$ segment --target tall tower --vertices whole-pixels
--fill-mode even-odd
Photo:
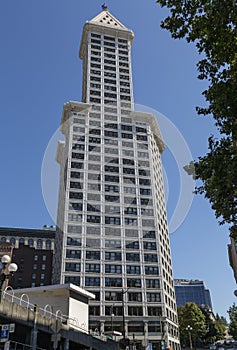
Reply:
[[[113,330],[122,332],[123,337],[129,337],[146,346],[153,343],[153,350],[159,350],[162,342],[174,349],[179,349],[176,306],[174,290],[162,175],[161,155],[164,149],[163,141],[155,118],[152,114],[134,111],[131,61],[131,47],[134,35],[105,8],[100,14],[85,24],[83,31],[79,55],[83,62],[83,81],[82,102],[69,102],[64,105],[61,124],[61,130],[66,140],[58,144],[57,159],[60,165],[60,180],[54,273],[54,283],[73,283],[94,293],[97,299],[90,304],[90,328],[105,332]]]

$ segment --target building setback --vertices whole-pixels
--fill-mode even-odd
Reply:
[[[184,306],[188,302],[193,302],[200,307],[209,307],[212,311],[212,304],[211,299],[210,292],[205,286],[203,281],[196,280],[176,279],[175,280],[175,288],[176,300],[177,306]]]
[[[66,139],[58,143],[57,160],[60,165],[60,177],[57,228],[56,233],[54,271],[53,275],[54,283],[72,283],[86,289],[96,295],[96,300],[90,302],[90,329],[103,332],[118,331],[144,346],[152,345],[153,350],[160,349],[162,341],[174,349],[179,349],[177,317],[165,203],[161,156],[164,149],[163,141],[155,118],[152,114],[134,111],[131,59],[131,50],[134,34],[120,22],[104,7],[103,11],[85,24],[82,35],[79,56],[83,61],[82,102],[69,102],[64,105],[61,123],[61,130]]]

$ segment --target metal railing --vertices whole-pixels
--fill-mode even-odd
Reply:
[[[18,342],[12,341],[8,341],[6,345],[5,343],[5,348],[3,344],[1,345],[4,347],[0,347],[0,349],[4,349],[6,348],[10,350],[32,350],[32,346],[31,345]],[[48,350],[46,349],[42,349],[44,348],[37,347],[36,350]]]
[[[87,326],[88,325],[84,322],[82,323],[75,317],[72,318],[67,315],[65,315],[60,311],[62,310],[58,310],[54,313],[52,310],[52,306],[48,304],[43,308],[39,307],[38,309],[38,313],[44,317],[54,319],[60,321],[60,322],[68,325],[68,326],[83,332],[88,333]],[[30,304],[29,296],[25,293],[20,296],[22,297],[18,297],[14,295],[14,291],[11,286],[8,286],[2,293],[2,299],[19,305],[24,308],[29,309],[32,311],[36,311],[36,305],[31,303]]]

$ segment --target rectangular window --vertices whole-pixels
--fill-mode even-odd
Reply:
[[[138,230],[134,229],[125,229],[125,236],[128,237],[138,237]]]
[[[100,227],[96,226],[87,226],[86,231],[87,235],[91,234],[96,235],[100,235]]]
[[[136,194],[136,187],[135,186],[133,187],[124,187],[124,193]]]
[[[157,262],[158,260],[157,255],[155,254],[144,254],[144,261],[147,262]]]
[[[67,245],[72,246],[81,246],[81,240],[80,238],[72,237],[68,236],[67,239]]]
[[[83,150],[84,152],[85,148],[85,145],[83,144],[76,144],[76,143],[72,145],[72,150]]]
[[[122,287],[122,279],[120,278],[112,278],[106,277],[105,280],[105,286],[108,287]]]
[[[106,206],[105,209],[105,213],[109,213],[118,214],[120,213],[120,206]]]
[[[141,286],[141,279],[129,278],[127,280],[127,287],[130,288],[140,288]]]
[[[137,135],[137,140],[140,141],[147,141],[147,136],[145,135]]]
[[[121,274],[122,272],[122,266],[120,265],[111,265],[105,264],[105,273]]]
[[[80,286],[80,277],[78,276],[68,276],[66,275],[64,280],[66,284],[67,283],[72,283],[78,286]]]
[[[121,241],[119,240],[105,240],[105,248],[121,248]]]
[[[100,314],[100,306],[98,306],[92,305],[94,306],[89,306],[89,314],[95,316],[99,316]],[[94,284],[87,284],[91,286]],[[89,283],[88,281],[87,283]]]
[[[104,167],[106,172],[112,172],[119,173],[119,167],[109,165],[105,165],[105,167]]]
[[[90,238],[86,238],[86,246],[88,247],[99,248],[100,246],[101,240],[99,239]]]
[[[85,277],[85,286],[100,286],[100,278],[98,277]]]
[[[98,204],[90,205],[92,204],[87,204],[87,211],[90,212],[100,212],[100,205]]]
[[[115,176],[105,175],[105,182],[114,182],[119,183],[119,176]]]
[[[154,216],[154,212],[153,209],[147,209],[141,208],[141,215],[146,216]]]
[[[162,316],[162,308],[160,307],[148,307],[148,316]]]
[[[87,215],[87,222],[98,223],[100,223],[101,219],[100,216],[91,215]]]
[[[83,209],[83,204],[81,203],[70,202],[69,205],[69,210],[82,211]]]
[[[126,260],[129,261],[140,261],[140,254],[138,253],[126,253]]]
[[[136,218],[129,218],[125,217],[124,220],[124,224],[127,225],[132,225],[137,226],[138,222],[138,219]]]
[[[117,196],[105,195],[105,201],[110,202],[115,202],[119,201],[119,196]]]
[[[68,221],[74,221],[81,222],[82,220],[82,215],[80,214],[73,214],[69,213],[68,216]]]
[[[156,250],[157,248],[156,242],[143,242],[143,246],[145,250]]]
[[[123,139],[133,139],[133,134],[123,133],[121,135]]]
[[[81,226],[72,225],[68,225],[68,233],[78,233],[80,234],[82,230]]]
[[[128,301],[137,302],[141,302],[142,300],[142,293],[135,293],[129,292],[128,295]]]
[[[72,199],[83,199],[83,193],[77,192],[69,192],[69,198]]]
[[[148,179],[144,179],[140,178],[139,181],[139,183],[140,185],[149,186],[151,185],[151,181]]]
[[[126,241],[126,248],[129,249],[139,249],[139,242],[137,241]]]
[[[119,192],[119,186],[113,185],[111,185],[105,184],[105,192]]]
[[[128,207],[124,209],[124,214],[138,215],[137,214],[137,208],[135,207]]]
[[[83,189],[83,184],[79,182],[72,182],[71,180],[70,184],[70,188],[75,189]]]
[[[100,162],[101,160],[101,159],[100,155],[90,154],[92,153],[90,153],[88,158],[90,162],[91,161]]]
[[[126,269],[127,274],[136,274],[134,275],[138,274],[139,275],[141,271],[140,268],[140,266],[128,265],[127,264]]]
[[[148,275],[159,275],[159,271],[158,266],[145,266],[145,274]]]
[[[106,291],[105,294],[105,300],[110,301],[122,301],[122,294],[123,293],[119,292]]]
[[[98,264],[86,264],[85,267],[85,272],[90,273],[88,272],[96,273],[100,273],[100,265]]]
[[[122,306],[112,306],[114,307],[109,306],[105,306],[105,315],[107,315],[111,316],[111,310],[114,316],[122,316]]]
[[[90,250],[91,251],[86,251],[86,259],[96,260],[100,260],[100,251],[96,251]]]
[[[105,216],[105,224],[120,225],[121,223],[120,217],[109,217]]]
[[[108,236],[114,236],[112,237],[117,236],[115,237],[121,236],[121,230],[120,228],[110,227],[105,227],[105,235]]]
[[[147,293],[147,301],[150,302],[161,302],[161,294],[159,293]]]
[[[118,135],[118,132],[111,131],[107,130],[104,130],[104,136],[107,137],[116,137],[117,139]]]
[[[105,260],[116,261],[121,261],[122,257],[120,252],[105,252]]]
[[[81,252],[82,251],[78,250],[67,249],[66,252],[66,258],[76,259],[80,259],[81,257]]]
[[[154,220],[142,219],[142,226],[146,226],[155,227],[155,223]],[[149,249],[151,248],[147,248],[145,249]],[[152,247],[151,249],[153,249]]]
[[[83,163],[71,162],[71,168],[78,169],[83,169],[84,168],[84,164]]]
[[[155,231],[148,231],[144,230],[143,233],[143,238],[150,238],[155,239],[156,238]]]
[[[135,174],[135,169],[133,168],[123,168],[123,173],[126,174]]]
[[[99,171],[100,171],[101,166],[99,165],[101,164],[95,164],[89,163],[88,166],[88,170]]]
[[[114,148],[109,148],[105,147],[105,153],[109,154],[107,153],[112,154],[116,154],[117,156],[118,152],[118,149]]]
[[[82,154],[83,153],[78,153],[72,152],[72,158],[75,159],[84,159],[84,153]]]
[[[72,263],[66,262],[65,267],[65,271],[70,272],[80,272],[80,263]]]
[[[95,152],[100,153],[101,152],[101,148],[96,145],[89,145],[88,149],[90,153],[91,152]]]
[[[143,312],[142,307],[134,306],[128,306],[128,315],[133,316],[143,316]]]
[[[159,289],[160,287],[160,283],[159,279],[146,279],[146,288]]]
[[[78,178],[83,179],[84,176],[85,175],[79,172],[71,171],[71,175],[70,173],[71,178],[73,178],[80,179]]]

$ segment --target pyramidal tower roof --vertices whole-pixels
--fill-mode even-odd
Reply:
[[[95,30],[96,32],[100,32],[104,34],[110,34],[119,33],[119,36],[128,39],[132,41],[134,37],[133,31],[125,26],[116,18],[110,13],[107,6],[103,5],[102,7],[103,9],[99,14],[90,20],[86,22],[84,26],[79,53],[79,57],[82,58],[84,49],[87,42],[88,32],[91,31]]]
[[[107,6],[104,6],[102,11],[96,16],[87,23],[92,23],[105,26],[113,27],[117,29],[119,29],[130,30],[127,28],[117,19],[110,13]]]

